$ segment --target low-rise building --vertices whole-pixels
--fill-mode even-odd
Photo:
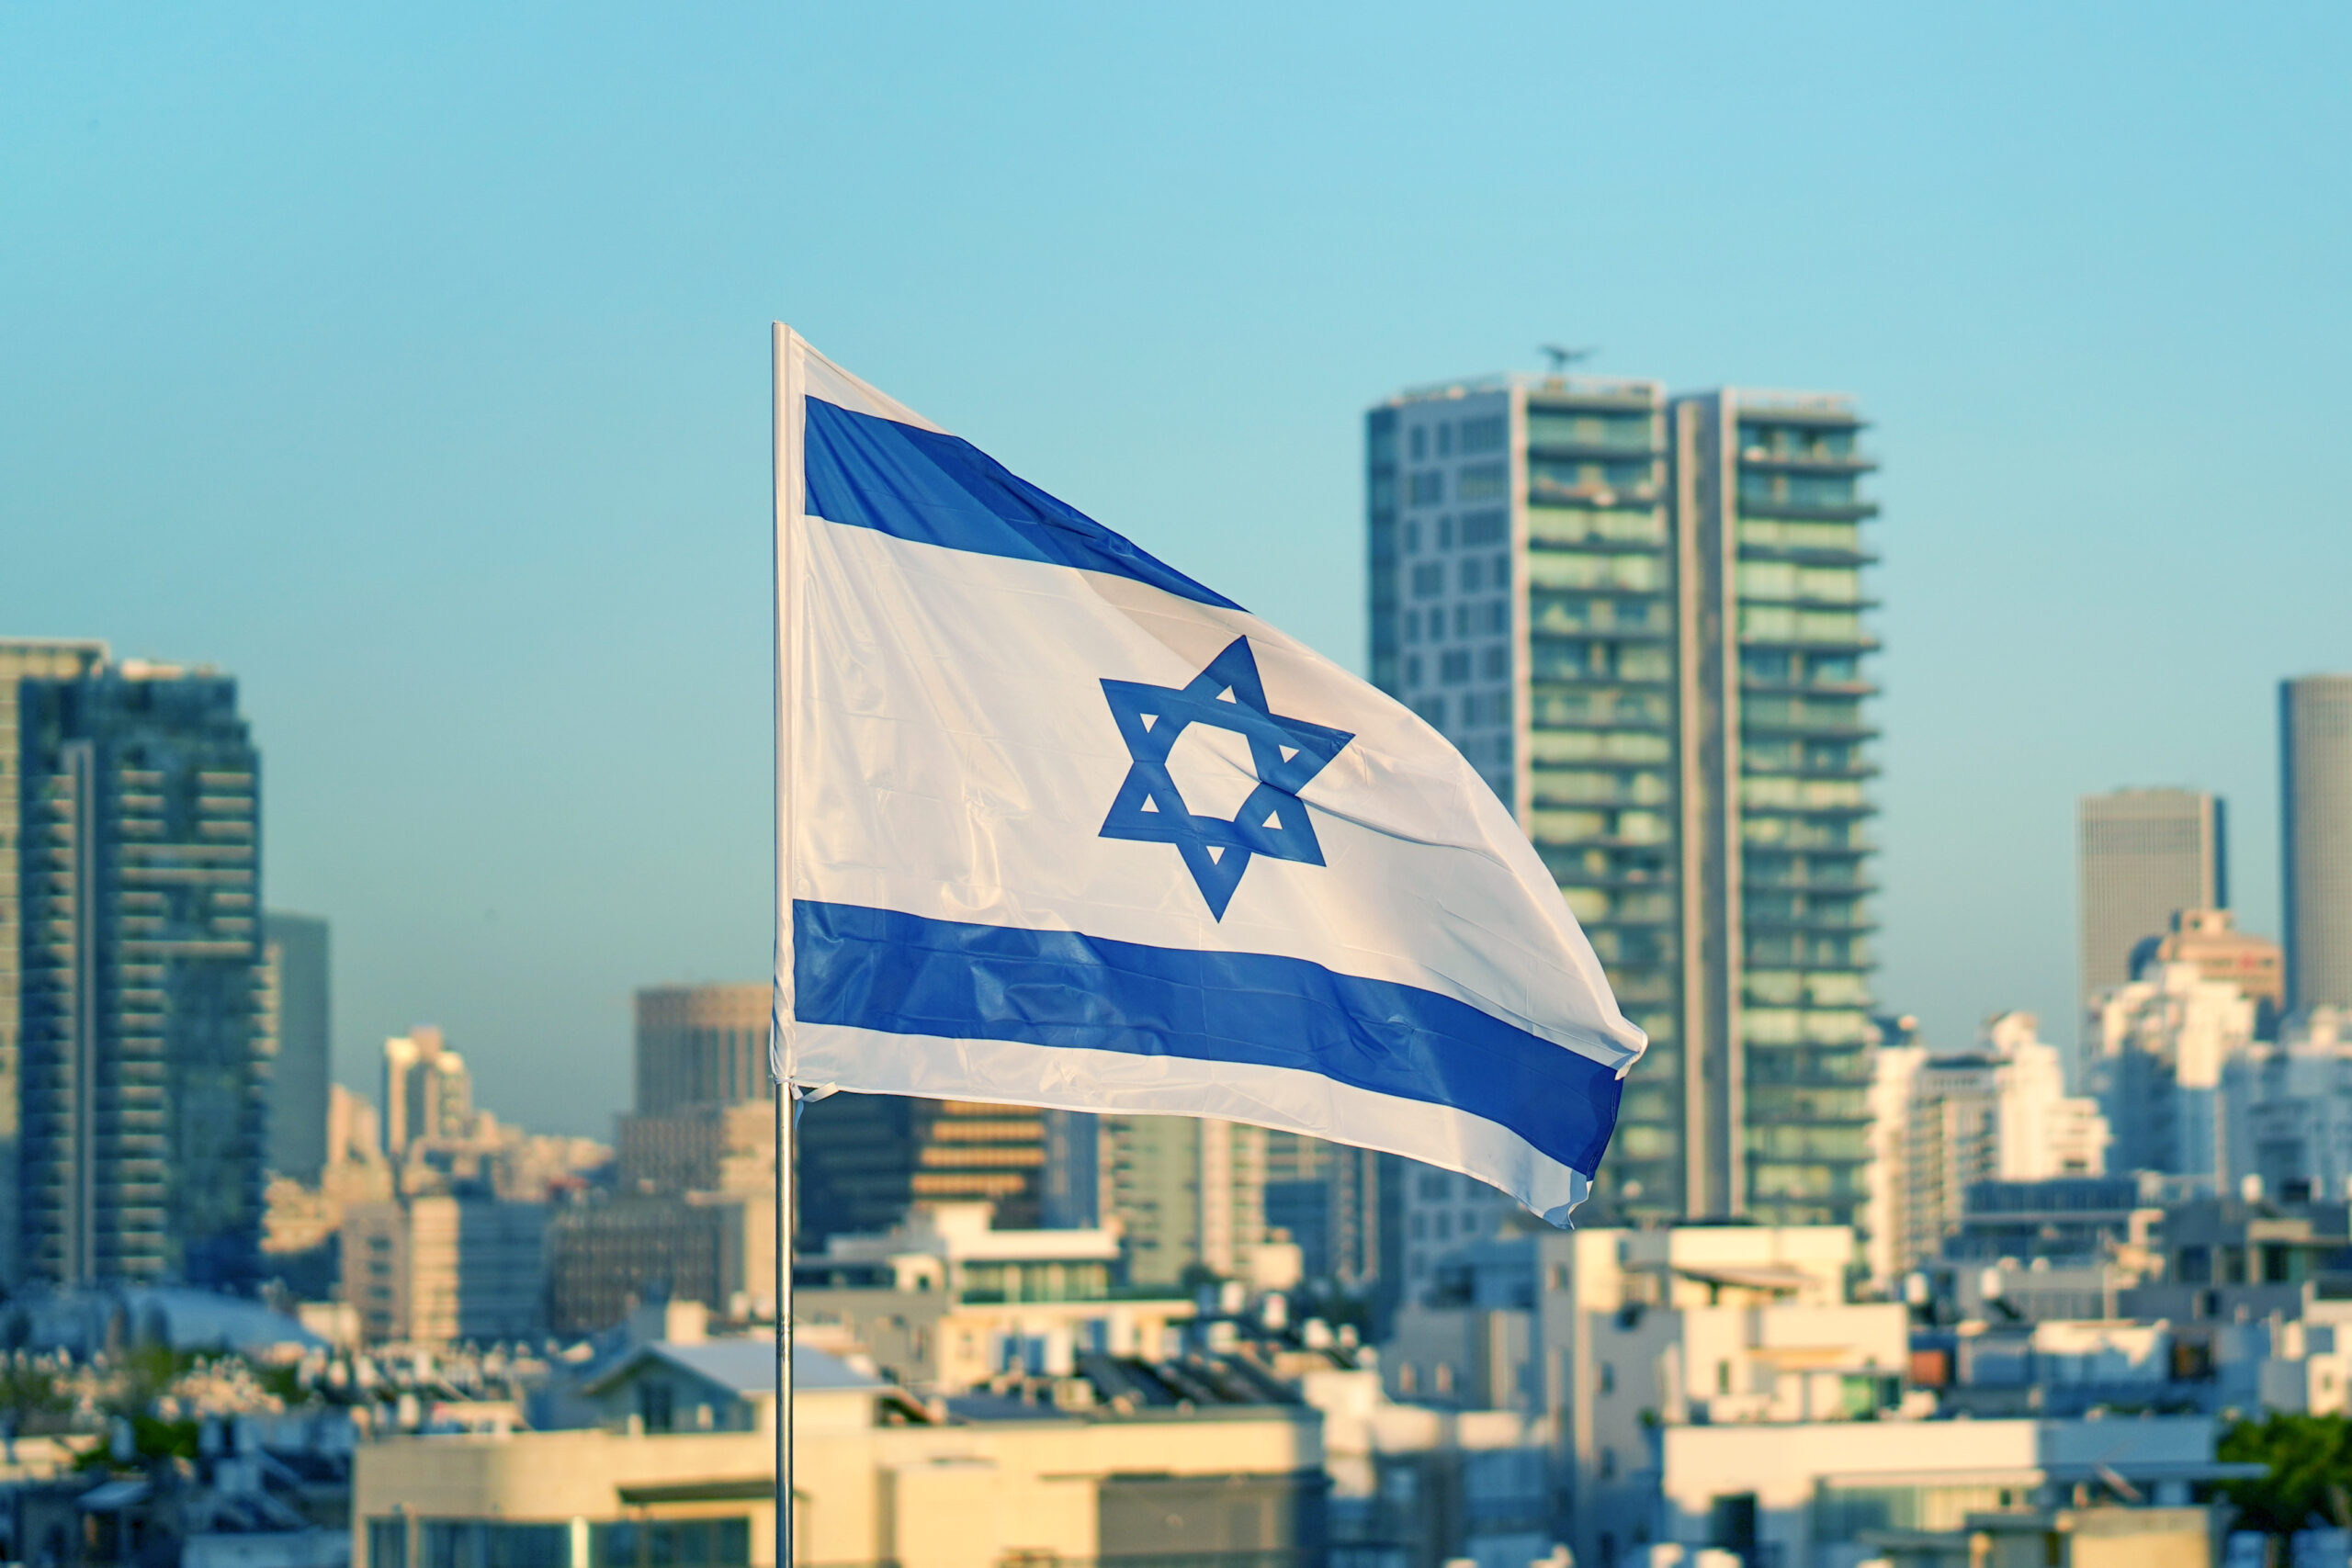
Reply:
[[[1879,1421],[1797,1424],[1668,1425],[1657,1429],[1647,1461],[1656,1465],[1649,1512],[1611,1506],[1595,1519],[1594,1563],[1633,1562],[1629,1549],[1671,1542],[1689,1555],[1710,1548],[1735,1553],[1742,1562],[1776,1562],[1787,1568],[1838,1568],[1876,1554],[1893,1532],[1951,1532],[1984,1528],[1977,1516],[1992,1515],[2029,1534],[2037,1511],[2095,1499],[2154,1503],[2157,1511],[2187,1507],[2195,1483],[2260,1470],[2214,1460],[2219,1424],[2208,1416],[2182,1416],[2084,1420]],[[2052,1560],[2037,1554],[2028,1560],[1962,1557],[1962,1562]]]
[[[1212,1364],[1098,1363],[1086,1375],[1014,1383],[942,1410],[819,1350],[795,1348],[793,1522],[799,1562],[898,1564],[899,1568],[994,1568],[999,1563],[1153,1556],[1317,1558],[1326,1546],[1320,1416],[1280,1390]],[[568,1430],[396,1437],[357,1450],[352,1540],[356,1568],[466,1564],[560,1568],[773,1568],[775,1539],[775,1401],[773,1348],[763,1340],[641,1347],[584,1383],[605,1424]]]
[[[997,1230],[987,1203],[918,1204],[899,1225],[878,1235],[833,1235],[824,1252],[795,1261],[797,1323],[854,1341],[904,1386],[956,1394],[1008,1371],[1067,1373],[1081,1353],[1154,1358],[1171,1353],[1170,1330],[1196,1314],[1195,1302],[1168,1294],[1129,1294],[1120,1286],[1121,1249],[1118,1233],[1108,1227],[1059,1230]]]

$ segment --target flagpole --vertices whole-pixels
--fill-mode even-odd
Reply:
[[[794,608],[788,590],[797,582],[797,521],[800,509],[799,412],[802,365],[796,335],[781,322],[772,323],[774,385],[774,491],[773,562],[775,584],[775,920],[771,1061],[775,1122],[775,1303],[777,1348],[775,1568],[794,1568],[793,1329],[794,1149],[793,1058],[793,944],[790,809],[793,780]]]

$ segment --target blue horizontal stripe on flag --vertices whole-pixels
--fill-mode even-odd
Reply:
[[[1072,933],[945,921],[860,906],[803,900],[794,903],[796,1014],[799,1021],[906,1034],[982,1039],[1295,1068],[1380,1094],[1456,1109],[1508,1128],[1546,1156],[1591,1176],[1614,1126],[1622,1085],[1609,1067],[1447,996],[1407,985],[1342,975],[1308,961],[1274,955],[1162,948]]]
[[[1017,476],[961,438],[852,412],[813,397],[805,400],[805,510],[812,516],[958,550],[1055,564],[1131,578],[1194,602],[1238,609],[1241,607],[1140,550],[1125,538]]]

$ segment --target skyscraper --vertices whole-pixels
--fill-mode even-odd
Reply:
[[[267,1086],[260,994],[261,940],[258,756],[236,705],[235,682],[217,674],[130,660],[17,684],[22,837],[17,888],[22,926],[20,1228],[25,1277],[68,1284],[96,1280],[243,1283],[257,1263],[266,1142]]]
[[[636,996],[635,1111],[641,1116],[662,1115],[687,1106],[740,1103],[775,1098],[768,1057],[772,987],[763,984],[662,986],[640,989]]]
[[[2322,1004],[2352,1005],[2352,673],[2285,680],[2280,688],[2283,885],[2288,1006],[2299,1013]]]
[[[2127,789],[2081,797],[2078,817],[2080,886],[2080,997],[2086,1009],[2094,996],[2131,980],[2133,952],[2144,940],[2170,931],[2176,911],[2226,908],[2225,816],[2222,802],[2211,794],[2182,789]]]
[[[19,894],[20,869],[19,682],[26,678],[74,680],[107,661],[107,644],[88,640],[0,639],[0,1281],[12,1285],[21,1279],[17,1265],[18,1186],[12,1175],[18,1168],[20,998]]]
[[[314,917],[272,912],[264,916],[265,960],[268,984],[271,1055],[270,1171],[311,1185],[319,1181],[327,1159],[329,1088],[331,1074],[329,940],[327,921]]]
[[[1452,739],[1518,814],[1593,942],[1621,1003],[1653,1043],[1626,1086],[1618,1133],[1595,1192],[1602,1213],[1634,1219],[1747,1214],[1774,1224],[1859,1221],[1866,1199],[1870,1003],[1867,697],[1863,524],[1876,509],[1859,493],[1860,418],[1846,397],[1725,389],[1671,400],[1652,381],[1507,376],[1409,390],[1372,410],[1367,422],[1373,678]]]

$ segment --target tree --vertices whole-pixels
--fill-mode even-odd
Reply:
[[[2281,1413],[2259,1422],[2239,1421],[2222,1437],[2217,1457],[2230,1462],[2259,1462],[2267,1468],[2264,1476],[2224,1483],[2221,1492],[2240,1509],[2239,1528],[2286,1537],[2307,1527],[2315,1516],[2324,1520],[2352,1525],[2352,1421],[2341,1416],[2313,1416]]]

